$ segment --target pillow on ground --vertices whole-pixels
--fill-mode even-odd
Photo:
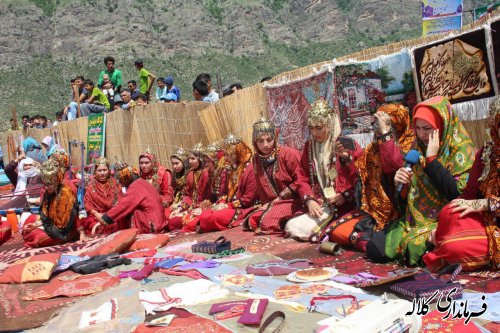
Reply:
[[[129,251],[135,251],[147,249],[155,249],[160,248],[167,244],[169,240],[169,236],[165,234],[139,234],[136,238],[130,247]]]
[[[52,253],[50,254],[45,254],[37,255],[27,258],[26,258],[11,265],[0,275],[0,283],[15,283],[38,282],[48,281],[50,277],[57,265],[61,254],[59,253]]]
[[[120,253],[128,249],[130,245],[134,242],[138,233],[138,229],[128,229],[124,230],[121,230],[115,233],[109,235],[102,239],[102,241],[98,243],[85,252],[79,255],[83,256],[85,255],[90,256],[103,255],[115,253]]]
[[[12,231],[10,223],[7,221],[2,221],[4,222],[0,222],[0,245],[1,245],[11,238],[12,234]]]

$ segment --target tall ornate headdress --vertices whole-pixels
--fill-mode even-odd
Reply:
[[[54,151],[51,155],[50,158],[57,162],[60,167],[64,169],[67,169],[69,166],[69,155],[62,149]]]
[[[46,185],[61,185],[63,181],[64,176],[64,172],[61,168],[56,160],[49,159],[43,163],[40,174],[42,182]]]
[[[178,159],[182,161],[183,161],[187,158],[188,154],[188,152],[182,147],[180,147],[175,153],[170,156],[171,158],[173,157]]]
[[[229,134],[225,137],[224,142],[225,146],[234,145],[238,144],[238,143],[242,142],[242,139],[238,136],[234,134]]]
[[[148,146],[148,148],[144,151],[146,152],[141,153],[139,157],[139,160],[144,157],[148,158],[151,161],[152,165],[152,173],[157,173],[159,168],[159,163],[155,155]]]
[[[272,136],[274,138],[276,134],[275,129],[275,127],[270,120],[266,119],[263,115],[253,124],[253,139],[254,141],[260,136],[263,134],[268,134]]]
[[[312,104],[307,114],[307,121],[309,126],[313,126],[317,124],[325,124],[329,122],[330,117],[334,112],[332,108],[328,104],[326,100],[319,99]]]
[[[220,147],[218,143],[216,142],[208,145],[207,146],[204,150],[204,155],[208,157],[213,160],[216,160],[217,158],[217,153],[220,149]]]
[[[203,147],[202,143],[197,143],[190,151],[191,155],[192,154],[196,157],[201,161],[203,160],[203,155],[205,151]]]
[[[95,168],[97,169],[98,166],[107,166],[109,169],[110,165],[109,161],[106,157],[102,156],[95,160]]]

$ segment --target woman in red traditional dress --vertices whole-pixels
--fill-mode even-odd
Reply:
[[[210,179],[210,193],[211,191],[210,203],[216,203],[220,197],[227,195],[227,163],[224,155],[220,148],[218,143],[212,143],[207,146],[205,150],[204,156],[204,160],[205,166],[209,169]]]
[[[283,233],[282,227],[286,221],[293,217],[303,214],[308,210],[312,217],[320,217],[323,212],[321,206],[314,199],[312,190],[300,165],[300,154],[297,150],[279,145],[276,141],[276,133],[274,125],[268,120],[262,118],[253,124],[253,143],[255,151],[252,162],[256,180],[257,195],[261,205],[258,209],[253,211],[245,218],[244,227],[258,234]]]
[[[224,148],[225,160],[227,165],[226,170],[226,182],[227,194],[219,197],[219,199],[211,208],[204,211],[199,218],[199,232],[206,232],[224,230],[241,225],[246,212],[249,212],[255,201],[256,197],[256,191],[255,178],[251,162],[252,152],[248,145],[237,136],[230,134],[224,140]]]
[[[490,135],[492,139],[476,154],[476,158],[469,175],[467,185],[460,197],[444,207],[439,214],[437,227],[431,238],[436,248],[423,256],[424,263],[434,272],[449,264],[460,263],[465,270],[479,269],[491,263],[494,270],[500,270],[500,231],[499,227],[500,209],[500,98],[496,98],[490,106]]]
[[[328,225],[333,223],[338,218],[352,212],[355,208],[354,201],[354,190],[358,174],[353,162],[362,154],[362,149],[354,140],[344,139],[353,144],[348,151],[338,140],[341,131],[340,118],[332,109],[325,100],[318,100],[312,105],[307,115],[308,124],[311,135],[304,148],[301,160],[301,165],[304,172],[308,177],[316,198],[323,204],[323,214],[319,217],[314,217],[308,214],[303,214],[288,221],[285,226],[286,234],[298,240],[307,241],[314,232],[318,232]],[[345,221],[354,221],[345,228],[337,228],[330,232],[330,238],[336,238],[344,240],[343,244],[347,246],[349,235],[344,237],[345,233],[351,233],[354,229],[354,225],[357,221],[349,219]],[[337,232],[341,233],[336,237]]]
[[[79,181],[78,177],[81,177],[71,170],[70,169],[69,161],[69,157],[67,153],[62,149],[57,149],[51,154],[50,159],[56,161],[63,170],[64,174],[64,182],[76,195]]]
[[[190,169],[186,176],[185,190],[179,206],[171,212],[168,220],[169,230],[177,230],[181,229],[186,225],[190,223],[193,218],[201,214],[201,209],[200,204],[205,200],[209,199],[211,195],[209,177],[209,169],[205,167],[203,158],[204,152],[202,143],[195,145],[188,155],[189,165]]]
[[[78,234],[77,230],[78,218],[78,202],[75,193],[63,182],[64,172],[54,160],[49,160],[43,163],[41,171],[41,178],[46,188],[41,201],[40,220],[25,223],[22,234],[24,239],[25,245],[31,247],[42,247],[60,244],[71,241],[77,238]]]
[[[81,240],[88,240],[89,237],[94,237],[100,234],[110,234],[123,229],[130,227],[130,221],[122,221],[104,227],[96,216],[106,212],[116,205],[122,194],[121,185],[112,177],[109,162],[105,157],[100,157],[95,162],[95,171],[87,186],[84,199],[84,205],[87,213],[87,217],[81,219],[78,228]]]
[[[139,177],[135,170],[134,170],[125,163],[117,163],[115,166],[116,177],[122,187],[126,188],[125,194],[119,199],[117,204],[104,213],[98,213],[94,215],[104,227],[117,223],[122,224],[131,219],[131,226],[138,229],[140,233],[160,233],[165,231],[167,225],[166,221],[161,197],[156,189],[145,180]]]
[[[147,181],[157,189],[162,199],[162,203],[165,209],[166,218],[171,211],[168,209],[173,202],[174,197],[173,177],[171,171],[160,165],[155,155],[148,150],[139,156],[139,161],[140,177]]]

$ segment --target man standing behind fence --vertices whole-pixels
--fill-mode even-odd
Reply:
[[[150,97],[150,92],[154,82],[155,82],[156,76],[154,75],[144,68],[144,65],[142,60],[135,60],[134,65],[139,72],[139,83],[140,93],[146,95],[149,101]]]
[[[104,75],[107,74],[114,88],[114,92],[119,94],[121,89],[122,83],[122,72],[114,67],[115,65],[115,60],[112,56],[108,56],[103,59],[107,69],[100,72],[100,75],[98,81],[98,88],[102,88],[104,81]]]

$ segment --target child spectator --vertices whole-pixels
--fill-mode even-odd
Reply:
[[[163,78],[159,78],[157,79],[156,98],[157,102],[162,102],[166,100],[167,89]]]
[[[120,92],[122,85],[122,72],[114,67],[115,65],[115,60],[112,56],[108,56],[104,58],[104,64],[106,65],[107,69],[100,72],[100,75],[98,81],[98,87],[102,89],[110,89],[104,87],[105,81],[104,75],[107,75],[109,80],[110,80],[115,92],[118,93]]]
[[[172,76],[168,76],[164,79],[165,84],[167,88],[167,93],[174,93],[177,97],[176,102],[179,102],[181,97],[181,93],[178,87],[174,86],[174,81]]]
[[[150,92],[152,88],[154,82],[156,78],[157,77],[144,68],[143,61],[141,60],[137,60],[133,63],[135,67],[139,73],[139,83],[140,93],[146,95],[149,101],[150,96]]]
[[[194,97],[196,101],[201,101],[210,103],[214,103],[213,102],[209,97],[209,90],[208,86],[206,82],[202,80],[197,80],[193,82],[193,97]]]

